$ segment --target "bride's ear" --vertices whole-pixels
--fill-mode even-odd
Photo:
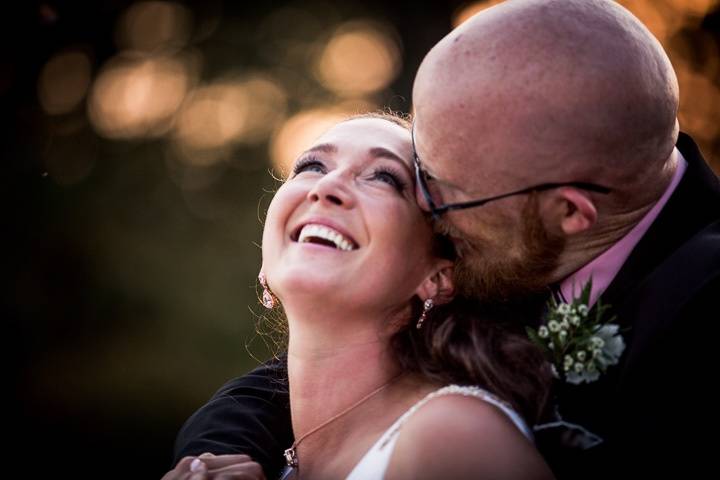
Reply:
[[[454,263],[449,260],[439,260],[434,271],[424,280],[415,292],[421,300],[433,299],[435,305],[447,303],[452,300],[455,291],[453,279],[453,273]]]

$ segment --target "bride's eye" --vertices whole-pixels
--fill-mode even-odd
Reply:
[[[308,157],[299,160],[295,165],[293,169],[293,177],[301,173],[306,172],[314,172],[323,174],[327,172],[327,169],[325,165],[315,157]]]
[[[382,167],[377,169],[372,173],[371,178],[372,179],[387,183],[400,193],[404,191],[406,187],[406,183],[402,179],[401,175],[391,169],[386,167]]]

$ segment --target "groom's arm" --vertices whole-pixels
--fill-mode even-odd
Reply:
[[[286,378],[285,359],[270,361],[246,375],[228,382],[203,406],[192,415],[185,423],[177,436],[174,453],[174,464],[184,457],[190,455],[198,455],[208,452],[218,455],[239,453],[248,455],[255,461],[261,464],[268,478],[276,478],[283,465],[283,451],[292,444],[292,436]]]

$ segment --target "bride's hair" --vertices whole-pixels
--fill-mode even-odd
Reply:
[[[539,422],[547,412],[552,373],[541,351],[531,343],[524,332],[525,326],[540,315],[539,309],[529,304],[488,305],[469,298],[456,297],[449,303],[436,307],[428,313],[421,329],[417,329],[412,320],[394,334],[391,340],[393,352],[402,370],[412,372],[439,384],[456,384],[481,386],[512,405],[531,425]],[[413,319],[419,317],[422,310],[421,300],[415,299],[413,307]]]

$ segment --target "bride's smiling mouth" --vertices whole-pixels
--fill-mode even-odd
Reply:
[[[311,221],[303,224],[296,228],[291,236],[292,241],[300,243],[311,243],[337,249],[343,251],[350,251],[355,250],[359,247],[356,241],[346,233],[340,231],[336,228],[325,224]]]

